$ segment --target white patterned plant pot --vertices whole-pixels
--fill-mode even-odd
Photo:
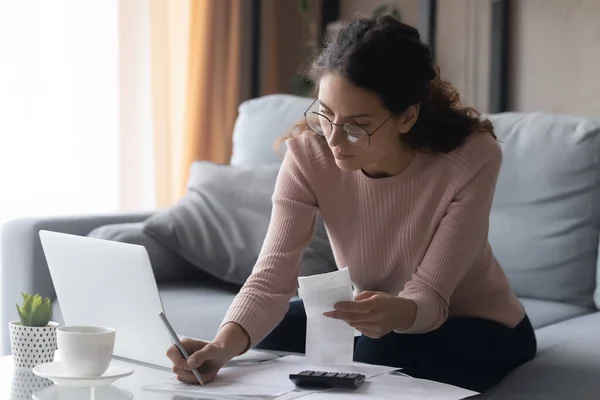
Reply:
[[[24,326],[18,321],[9,322],[11,351],[13,357],[14,367],[17,369],[31,369],[40,364],[44,363],[53,362],[56,349],[56,329],[59,324],[55,322],[50,322],[46,327],[32,327]]]

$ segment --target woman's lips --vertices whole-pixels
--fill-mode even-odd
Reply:
[[[333,151],[333,154],[336,159],[341,160],[345,160],[354,157],[354,155],[343,154],[343,153],[337,151]]]

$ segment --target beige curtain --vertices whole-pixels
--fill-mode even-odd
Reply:
[[[229,160],[231,151],[231,134],[237,113],[238,104],[249,97],[250,58],[250,2],[242,0],[150,0],[151,25],[152,82],[156,188],[157,205],[163,208],[179,200],[185,191],[189,168],[193,161],[202,160],[225,163]]]
[[[239,104],[250,97],[251,63],[251,0],[149,0],[151,5],[152,101],[153,105],[157,203],[159,207],[169,206],[179,200],[184,193],[190,166],[195,160],[205,160],[217,163],[228,163],[232,149],[232,134]],[[261,0],[259,95],[290,92],[293,76],[302,71],[308,54],[305,45],[305,27],[296,0]],[[311,0],[312,8],[317,11],[321,0]]]
[[[237,106],[249,97],[250,61],[250,43],[246,42],[250,36],[251,12],[247,8],[250,2],[242,0],[223,0],[215,1],[197,0],[192,2],[189,53],[188,87],[186,106],[184,149],[182,167],[186,171],[194,160],[204,160],[220,163],[227,163],[231,157],[232,138],[231,134],[237,114]]]
[[[303,17],[299,7],[299,0],[261,0],[261,27],[260,82],[260,96],[275,93],[291,93],[294,88],[294,79],[298,78],[306,69],[310,57],[316,51],[314,47],[320,44],[317,37],[315,42],[311,41],[311,33],[309,29],[309,22]],[[308,0],[309,12],[313,25],[320,25],[322,2],[327,0]]]

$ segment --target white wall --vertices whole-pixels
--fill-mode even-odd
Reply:
[[[442,0],[437,2],[436,41],[436,62],[440,68],[442,77],[450,81],[458,90],[464,102],[484,111],[488,108],[489,45],[489,35],[491,4],[491,0]],[[419,21],[419,6],[420,0],[341,0],[340,15],[343,20],[359,15],[370,15],[375,8],[383,3],[398,7],[402,15],[403,22],[418,27]]]
[[[511,17],[511,62],[509,72],[509,110],[564,113],[592,117],[600,117],[600,25],[600,0],[513,0]],[[444,78],[449,79],[458,89],[464,102],[484,112],[488,111],[489,101],[491,5],[493,0],[439,0],[437,14],[437,60]],[[408,24],[418,24],[418,0],[341,0],[341,18],[349,18],[357,14],[371,13],[374,8],[383,3],[399,6]]]
[[[436,60],[441,70],[442,78],[449,80],[457,89],[461,96],[461,100],[467,105],[472,106],[483,112],[487,112],[489,105],[490,45],[491,0],[452,0],[451,2],[445,1],[438,1],[436,33]]]
[[[510,104],[512,109],[524,111],[543,111],[595,117],[600,117],[600,0],[520,0],[512,2],[515,10],[512,14],[513,26],[512,54]]]

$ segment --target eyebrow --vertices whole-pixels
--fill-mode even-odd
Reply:
[[[345,117],[348,118],[358,118],[365,117],[372,118],[374,117],[370,114],[355,114],[353,115],[349,115]],[[324,107],[330,111],[332,111],[332,109],[320,100],[319,101],[320,105]]]

